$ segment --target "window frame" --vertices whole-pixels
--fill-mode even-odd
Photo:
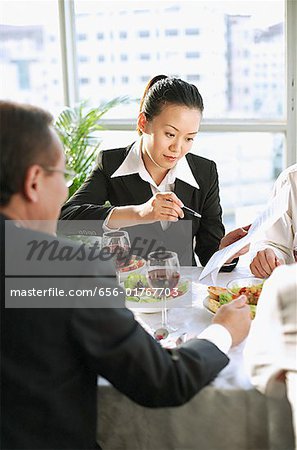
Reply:
[[[247,120],[229,119],[203,119],[200,129],[203,132],[219,133],[226,132],[279,132],[284,133],[286,145],[284,157],[284,166],[286,167],[297,162],[297,116],[296,112],[297,104],[297,34],[296,26],[297,20],[297,2],[294,0],[285,0],[285,20],[286,80],[287,89],[286,94],[287,120],[269,120],[251,119]],[[74,0],[59,0],[59,16],[61,43],[63,82],[64,102],[66,106],[73,106],[79,100],[76,42],[75,19]],[[103,119],[102,124],[106,130],[117,130],[121,131],[126,130],[130,131],[135,130],[136,124],[136,118],[131,119]]]

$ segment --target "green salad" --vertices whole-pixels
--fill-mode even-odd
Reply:
[[[162,296],[160,290],[156,289],[150,287],[145,275],[137,274],[130,274],[124,282],[124,286],[126,294],[126,300],[131,302],[144,303],[151,303],[160,302]],[[166,297],[168,300],[172,299],[177,298],[184,294],[188,291],[188,281],[183,279],[178,285],[178,286],[170,291],[170,295]]]

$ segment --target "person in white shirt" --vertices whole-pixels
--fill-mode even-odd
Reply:
[[[297,164],[294,164],[282,172],[276,182],[274,188],[273,195],[276,196],[282,187],[288,184],[290,188],[289,201],[289,206],[287,211],[265,234],[265,239],[255,244],[252,251],[255,255],[250,265],[251,272],[256,276],[264,278],[270,276],[273,271],[277,266],[294,262],[293,248],[297,246]]]
[[[180,220],[184,218],[191,221],[192,232],[176,233],[175,243],[183,243],[189,241],[190,264],[196,265],[194,254],[199,258],[201,265],[205,265],[216,250],[229,244],[246,235],[248,229],[240,228],[224,236],[224,227],[222,221],[222,209],[220,204],[218,176],[215,162],[190,153],[195,138],[198,133],[204,105],[197,87],[180,79],[159,75],[151,79],[144,92],[137,121],[137,129],[140,136],[139,140],[126,148],[110,149],[100,153],[97,166],[87,181],[63,207],[61,217],[65,220],[74,219],[81,220],[104,221],[103,229],[107,230],[146,225],[146,229],[150,229],[152,236],[162,242],[168,237],[168,230],[179,230]],[[196,216],[190,213],[184,206],[196,211]],[[237,261],[235,260],[226,270],[234,268]],[[105,207],[107,200],[111,206]]]
[[[295,430],[297,433],[297,263],[276,268],[270,278],[265,282],[257,307],[257,312],[247,339],[244,353],[248,370],[249,370],[253,384],[262,392],[273,397],[287,395],[291,403],[294,417]]]

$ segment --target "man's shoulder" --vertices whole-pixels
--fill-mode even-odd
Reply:
[[[290,166],[283,171],[281,173],[278,178],[276,182],[276,186],[279,188],[288,183],[296,189],[297,189],[297,164],[295,164]]]
[[[22,226],[19,226],[16,221],[5,217],[5,238],[11,238],[16,239],[16,241],[26,240],[27,241],[32,240],[36,240],[40,242],[46,241],[50,243],[51,242],[55,242],[61,246],[69,245],[77,246],[77,244],[68,240],[66,236],[61,237],[47,232],[35,229],[31,226],[34,226],[34,222],[29,221],[26,227],[26,221],[22,221]],[[47,222],[45,221],[45,227]]]
[[[13,221],[7,221],[5,229],[5,248],[10,250],[6,255],[6,262],[7,270],[16,275],[59,276],[115,276],[115,269],[111,259],[106,256],[102,251],[99,240],[96,244],[92,236],[92,241],[86,241],[86,236],[73,236],[69,237],[63,236],[57,236],[31,229],[16,226]]]
[[[283,326],[290,326],[290,332],[296,334],[297,310],[296,302],[297,288],[297,264],[283,265],[276,268],[273,272],[271,276],[267,281],[266,298],[268,291],[277,298],[274,307],[278,309]]]
[[[271,277],[271,283],[275,282],[275,288],[283,292],[287,290],[291,291],[293,290],[295,294],[295,299],[297,292],[297,265],[295,262],[294,264],[282,265],[276,268],[273,273]]]

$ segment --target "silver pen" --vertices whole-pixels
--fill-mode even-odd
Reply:
[[[200,218],[202,217],[201,214],[200,214],[197,212],[188,207],[184,206],[181,208],[183,209],[190,214],[196,217]]]
[[[199,213],[195,211],[190,208],[183,205],[184,206],[180,207],[190,214],[196,217],[200,218],[203,217]],[[172,200],[166,199],[166,201],[171,202],[172,202]]]

